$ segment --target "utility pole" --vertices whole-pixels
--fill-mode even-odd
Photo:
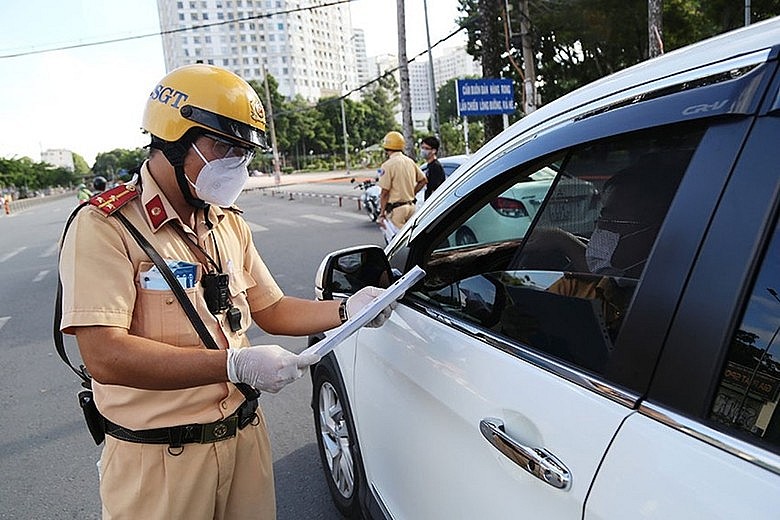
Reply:
[[[520,14],[521,40],[523,61],[524,79],[523,83],[524,93],[524,104],[523,111],[526,116],[537,109],[536,77],[534,59],[533,44],[530,27],[530,20],[528,0],[520,0]],[[510,16],[507,10],[507,18]]]
[[[430,35],[428,19],[428,15],[427,0],[423,0],[424,8],[426,32],[429,67],[430,98],[431,112],[431,120],[433,133],[441,140],[438,113],[435,78],[431,45],[430,40]],[[443,157],[444,151],[440,148],[439,152]]]
[[[404,151],[408,156],[413,157],[413,130],[411,108],[410,85],[407,54],[406,49],[405,22],[405,0],[397,0],[398,45],[399,55],[400,100],[401,102],[403,127],[403,134],[406,142]]]
[[[273,112],[267,75],[268,76],[267,70],[264,66],[263,70],[264,88],[267,102],[265,107],[266,113],[266,120],[270,128],[272,146],[273,162],[273,170],[276,185],[280,183],[280,171],[279,156],[276,136],[273,116]]]
[[[659,56],[664,53],[663,46],[663,31],[662,22],[663,0],[648,0],[648,57],[653,58]]]
[[[341,107],[342,129],[343,136],[344,154],[346,174],[350,176],[350,170],[348,148],[347,127],[345,113],[345,102],[344,97],[341,97],[340,102]],[[346,81],[341,84],[346,86]]]

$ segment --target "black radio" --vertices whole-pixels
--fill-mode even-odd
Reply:
[[[201,282],[204,292],[204,296],[208,309],[212,314],[216,314],[230,308],[229,293],[229,275],[222,273],[207,273],[202,276]]]

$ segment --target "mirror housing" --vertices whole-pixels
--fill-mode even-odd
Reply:
[[[382,288],[388,287],[394,279],[388,259],[384,251],[380,246],[372,245],[366,245],[347,248],[329,254],[322,261],[317,271],[315,282],[315,292],[318,300],[328,300],[336,298],[345,298],[353,294],[362,288],[370,285]]]

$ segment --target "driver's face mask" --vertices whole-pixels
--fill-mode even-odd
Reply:
[[[622,240],[632,237],[650,230],[652,226],[647,226],[635,231],[622,235],[616,232],[597,227],[592,233],[585,250],[585,259],[590,273],[609,276],[623,276],[625,272],[643,263],[647,259],[643,259],[636,263],[625,267],[617,267],[612,265],[612,258],[619,245]],[[639,225],[639,222],[617,221],[611,221],[604,219],[599,219],[599,223],[606,224],[618,224],[623,225],[628,224]]]

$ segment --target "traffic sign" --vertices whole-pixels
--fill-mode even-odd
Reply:
[[[515,113],[514,86],[512,79],[494,78],[486,78],[484,79],[456,79],[456,88],[458,112],[458,116],[479,116]]]

